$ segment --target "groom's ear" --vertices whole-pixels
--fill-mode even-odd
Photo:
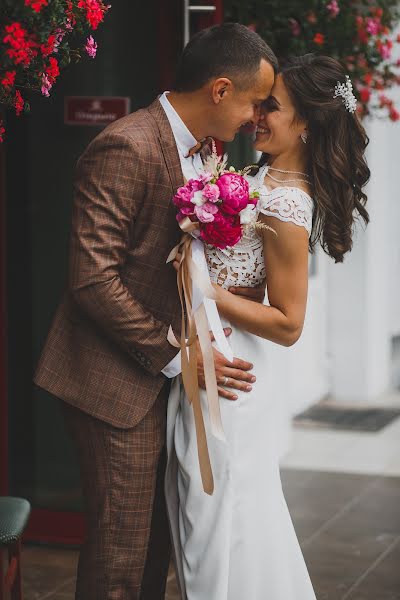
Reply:
[[[230,79],[221,77],[215,80],[212,85],[212,95],[214,103],[217,104],[221,102],[232,90],[232,83]]]

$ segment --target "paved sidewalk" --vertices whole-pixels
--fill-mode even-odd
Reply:
[[[400,418],[398,418],[378,432],[343,431],[319,428],[317,425],[313,427],[295,426],[292,432],[290,452],[286,455],[281,463],[282,467],[292,469],[303,469],[319,471],[391,476],[400,477]],[[384,396],[381,402],[385,408],[400,408],[400,394],[396,393],[391,396]],[[374,407],[379,407],[378,401]],[[341,405],[333,404],[336,408]]]
[[[281,474],[288,504],[312,579],[318,600],[400,600],[400,478],[291,469],[284,469]],[[76,550],[71,550],[29,546],[24,549],[23,565],[25,600],[73,600],[73,595],[77,554]],[[176,584],[171,573],[166,600],[179,600]]]

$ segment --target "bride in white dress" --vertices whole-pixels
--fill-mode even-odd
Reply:
[[[177,574],[183,600],[315,600],[314,592],[282,491],[278,462],[280,445],[277,422],[280,411],[271,383],[273,376],[269,355],[271,344],[292,345],[300,337],[306,308],[309,249],[319,240],[327,253],[339,262],[351,247],[351,232],[355,211],[368,221],[362,189],[370,174],[363,158],[366,143],[365,134],[354,113],[352,100],[343,69],[334,59],[309,56],[296,60],[277,77],[270,96],[261,111],[254,147],[263,152],[262,165],[249,182],[261,192],[258,207],[259,221],[271,227],[250,229],[236,246],[222,250],[206,245],[205,252],[210,276],[217,292],[217,305],[224,325],[233,329],[228,339],[235,356],[241,356],[252,363],[256,381],[250,391],[231,390],[229,377],[219,375],[221,412],[226,442],[210,435],[205,391],[201,396],[214,479],[214,494],[204,494],[199,470],[193,410],[187,401],[179,376],[173,382],[168,405],[166,493]],[[232,286],[257,286],[266,279],[268,304],[255,303],[226,291]],[[338,82],[345,87],[335,88]]]

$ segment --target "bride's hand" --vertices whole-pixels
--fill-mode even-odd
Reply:
[[[235,357],[231,363],[224,357],[225,356],[213,347],[215,370],[217,380],[219,396],[223,397],[229,400],[237,400],[238,396],[235,390],[249,392],[253,389],[251,384],[256,381],[256,377],[249,371],[254,367],[251,363]],[[204,369],[202,355],[198,345],[197,358],[197,366],[199,386],[204,389],[206,389],[204,373]],[[230,328],[225,328],[224,331],[226,336],[230,335],[232,331]],[[211,333],[211,339],[214,339]]]
[[[254,366],[250,363],[238,358],[234,358],[231,364],[224,356],[224,355],[213,347],[214,360],[219,396],[223,397],[230,400],[235,400],[238,398],[237,393],[233,390],[238,390],[248,392],[252,390],[252,383],[256,382],[256,378],[250,371]],[[198,346],[197,357],[198,382],[201,388],[206,389],[202,354]],[[256,299],[261,302],[264,296],[265,290],[264,286],[261,300],[260,289],[256,288],[257,292],[251,291],[246,296],[247,298]],[[228,291],[213,283],[217,302],[219,297],[224,294],[228,294]],[[179,252],[173,262],[173,267],[178,271],[181,258]],[[227,327],[224,331],[226,336],[231,335],[231,329]],[[254,288],[243,288],[246,290],[254,290]],[[215,338],[211,335],[212,342]]]
[[[251,300],[259,303],[263,303],[265,297],[266,287],[266,280],[260,285],[255,287],[230,287],[228,291],[233,294],[244,298],[248,300]]]

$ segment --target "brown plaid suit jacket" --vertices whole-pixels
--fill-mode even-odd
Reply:
[[[57,311],[37,368],[35,383],[68,403],[116,427],[129,428],[137,424],[152,406],[166,379],[160,370],[178,353],[167,341],[167,333],[170,323],[179,332],[179,301],[174,270],[165,261],[171,249],[181,237],[171,196],[183,182],[180,160],[170,125],[157,99],[149,106],[113,123],[92,141],[77,163],[70,252],[70,274],[68,288]]]

